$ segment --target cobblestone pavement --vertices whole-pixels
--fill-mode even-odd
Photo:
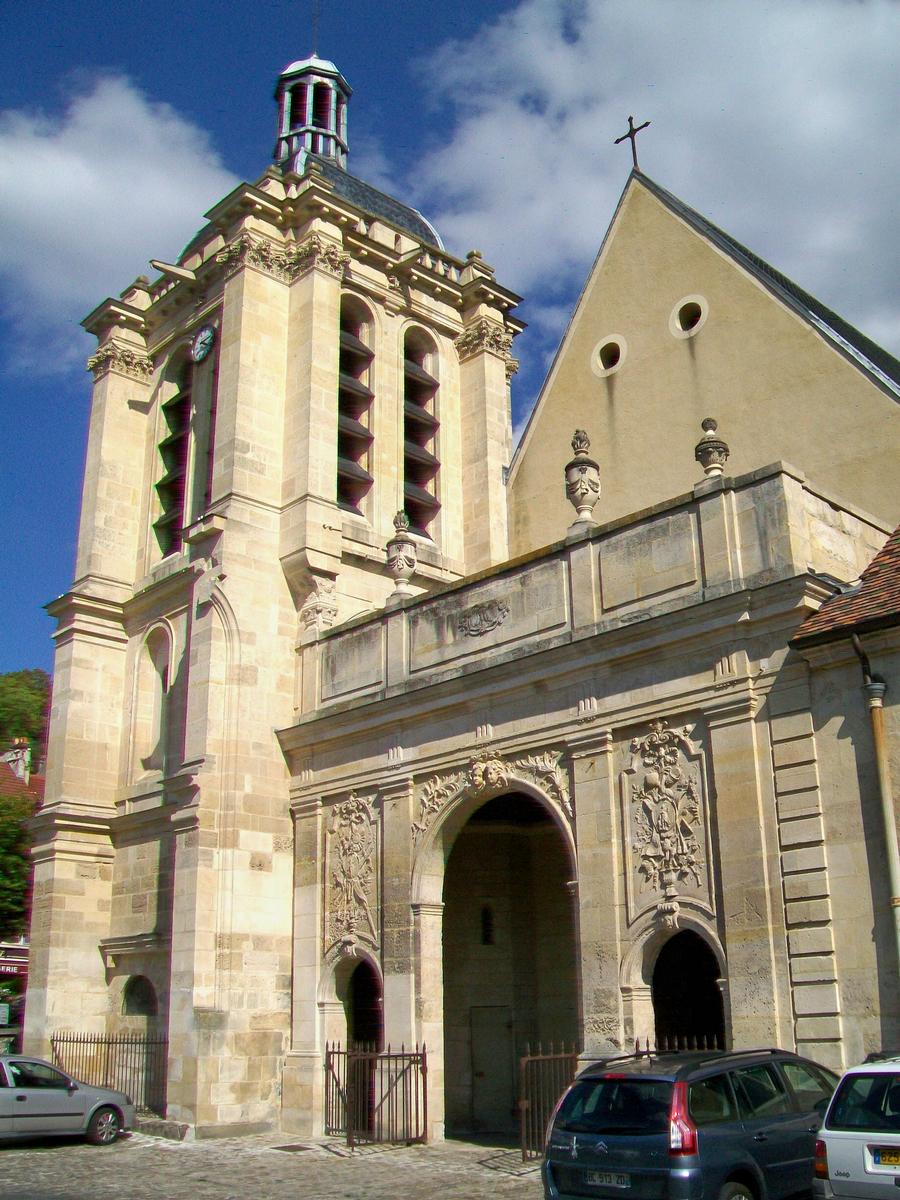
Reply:
[[[540,1200],[542,1192],[537,1166],[523,1164],[517,1150],[455,1141],[415,1147],[369,1147],[350,1152],[337,1141],[301,1141],[288,1135],[269,1134],[244,1138],[173,1142],[138,1133],[108,1148],[61,1139],[38,1142],[0,1144],[0,1196],[26,1200],[272,1200],[495,1200]]]

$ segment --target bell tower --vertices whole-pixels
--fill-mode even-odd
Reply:
[[[314,55],[289,64],[280,75],[275,93],[278,109],[278,136],[274,156],[277,165],[302,174],[307,155],[312,153],[331,160],[345,170],[347,163],[347,110],[351,89],[335,64]]]

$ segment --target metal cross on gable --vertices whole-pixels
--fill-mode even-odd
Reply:
[[[633,117],[629,115],[628,120],[629,128],[627,132],[620,137],[614,140],[614,144],[618,144],[625,140],[630,140],[632,152],[634,169],[640,172],[636,150],[636,137],[637,133],[646,128],[652,123],[648,120],[635,128]]]

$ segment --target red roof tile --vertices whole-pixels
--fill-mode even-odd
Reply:
[[[792,640],[794,644],[826,641],[855,632],[863,632],[893,625],[900,624],[900,527],[898,527],[863,573],[858,585],[827,600],[818,611],[806,619]]]
[[[28,785],[23,782],[7,762],[0,760],[0,799],[7,797],[27,797],[37,804],[42,801],[44,782],[43,777],[32,776]]]

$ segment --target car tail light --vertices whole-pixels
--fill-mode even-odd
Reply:
[[[689,1115],[688,1104],[687,1084],[683,1082],[675,1082],[673,1089],[669,1120],[669,1154],[675,1156],[693,1155],[697,1153],[697,1129]]]
[[[828,1179],[828,1172],[827,1151],[825,1142],[818,1138],[815,1144],[814,1167],[814,1177],[821,1179]]]

